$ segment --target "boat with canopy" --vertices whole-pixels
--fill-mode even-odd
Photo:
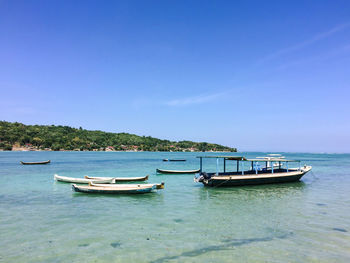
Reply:
[[[274,157],[268,158],[270,159],[262,158],[248,159],[242,156],[197,156],[200,160],[200,171],[199,176],[195,177],[195,181],[203,183],[206,186],[218,187],[223,186],[233,186],[254,185],[276,183],[283,183],[299,181],[301,177],[311,170],[312,166],[301,166],[301,160],[288,160],[284,158]],[[207,158],[216,158],[216,172],[203,172],[203,159]],[[227,171],[226,161],[235,161],[235,171]],[[219,172],[219,160],[223,160],[223,171]],[[289,163],[298,163],[298,168],[290,168]]]

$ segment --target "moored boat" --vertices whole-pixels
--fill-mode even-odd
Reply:
[[[148,180],[149,176],[150,175],[145,175],[147,176],[139,177],[97,177],[87,176],[83,177],[86,179],[93,180],[114,180],[116,182],[123,182],[140,181],[144,181]]]
[[[183,162],[187,160],[185,159],[163,159],[163,161],[178,162]]]
[[[139,184],[123,186],[124,185],[115,185],[114,187],[108,186],[102,186],[92,185],[84,186],[73,184],[72,183],[72,187],[73,191],[78,192],[86,193],[103,194],[140,194],[152,192],[153,190],[157,189],[157,188],[156,184],[152,185],[146,184],[148,185]]]
[[[91,179],[81,178],[77,178],[62,176],[55,174],[54,177],[55,180],[60,182],[71,183],[88,184],[91,182],[98,184],[100,183],[103,184],[109,184],[114,183],[113,178],[111,179]]]
[[[19,162],[23,165],[41,165],[48,164],[52,161],[48,160],[47,161],[35,162],[25,162],[21,161]]]
[[[139,185],[142,186],[156,186],[156,189],[163,189],[164,187],[164,182],[163,182],[159,184],[97,184],[93,182],[92,182],[88,184],[92,186],[105,187],[110,187],[119,188],[117,187],[126,188],[131,187],[131,188]]]
[[[253,185],[277,183],[283,183],[299,181],[301,177],[311,170],[311,166],[306,166],[301,167],[300,161],[296,160],[288,160],[284,158],[254,159],[246,159],[245,157],[229,156],[200,156],[200,175],[194,179],[196,182],[200,182],[207,186],[219,187],[222,186],[234,186]],[[217,162],[216,172],[203,172],[202,165],[203,158],[216,158]],[[226,171],[226,160],[233,160],[237,162],[236,171],[230,172]],[[220,173],[218,167],[219,159],[224,159],[224,171]],[[294,162],[299,163],[299,168],[289,168],[289,163]],[[247,165],[243,164],[249,162],[249,166],[248,170],[244,169]]]
[[[160,169],[156,169],[157,174],[158,173],[165,174],[190,174],[197,173],[201,170],[200,169],[192,170],[168,170]]]

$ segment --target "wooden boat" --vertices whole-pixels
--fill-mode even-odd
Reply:
[[[127,188],[128,187],[134,187],[139,185],[142,186],[156,186],[156,189],[164,189],[164,182],[163,182],[159,184],[97,184],[93,182],[92,182],[88,184],[92,186],[105,187],[112,187],[116,188],[121,187]]]
[[[123,186],[124,185],[115,185],[114,187],[108,186],[95,186],[97,185],[82,186],[74,184],[72,184],[72,187],[73,191],[77,192],[88,193],[111,194],[140,194],[152,192],[152,190],[156,189],[156,185],[145,185],[139,184]]]
[[[95,180],[114,180],[115,183],[119,182],[123,182],[140,181],[144,181],[148,180],[149,176],[150,175],[147,175],[143,177],[97,177],[87,176],[83,177],[86,179]]]
[[[54,178],[57,181],[69,183],[70,183],[88,184],[92,182],[97,184],[99,183],[103,184],[107,184],[114,183],[113,179],[95,179],[77,178],[62,176],[60,176],[56,174],[55,173]]]
[[[177,162],[183,162],[187,160],[183,159],[163,159],[163,161]]]
[[[197,173],[201,170],[200,169],[194,170],[168,170],[160,169],[156,169],[157,174],[158,173],[165,174],[190,174]]]
[[[48,161],[36,162],[25,162],[21,161],[19,162],[23,165],[42,165],[47,164],[51,162],[50,160],[46,160]]]
[[[276,183],[283,183],[299,181],[304,175],[313,168],[310,166],[300,167],[300,161],[293,160],[289,160],[282,158],[269,158],[269,160],[263,159],[247,159],[243,157],[229,156],[200,156],[200,169],[201,171],[199,176],[195,178],[195,182],[202,182],[205,186],[220,187],[267,184]],[[217,158],[217,167],[216,172],[207,173],[202,171],[202,158]],[[226,172],[226,160],[233,160],[237,161],[237,169],[233,172]],[[224,159],[224,171],[219,173],[218,165],[218,161],[220,158]],[[289,168],[287,164],[291,162],[299,162],[299,168]],[[251,167],[249,164],[249,169],[245,171],[244,162],[251,162]],[[257,164],[264,163],[265,167]],[[275,163],[279,164],[276,167]]]

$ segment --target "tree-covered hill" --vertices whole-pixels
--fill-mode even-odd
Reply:
[[[4,121],[0,121],[0,149],[5,150],[61,150],[79,150],[98,151],[111,150],[124,151],[128,150],[139,151],[236,151],[236,148],[225,147],[225,146],[203,142],[181,141],[176,142],[167,140],[163,140],[147,136],[148,137],[125,133],[114,133],[99,131],[92,131],[79,128],[79,129],[66,126],[44,125],[25,125],[17,122],[13,123]]]

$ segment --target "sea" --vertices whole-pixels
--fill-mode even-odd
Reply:
[[[301,164],[310,165],[314,168],[299,181],[294,183],[226,188],[209,188],[195,182],[192,174],[174,175],[156,175],[156,168],[182,170],[199,168],[199,155],[233,155],[251,158],[267,155],[263,152],[230,153],[124,152],[0,152],[0,262],[152,262],[156,263],[169,262],[350,262],[350,154],[304,153],[282,153],[286,158],[301,160]],[[148,183],[165,183],[165,188],[152,193],[137,195],[107,195],[74,193],[70,184],[54,181],[54,174],[73,177],[94,176],[141,176],[150,175]],[[216,171],[216,159],[204,160],[204,171]],[[44,161],[49,159],[52,163],[45,165],[21,166],[20,161]],[[166,159],[186,159],[186,162],[162,162]],[[235,169],[236,163],[227,161],[227,170]],[[222,161],[218,165],[222,170]]]

